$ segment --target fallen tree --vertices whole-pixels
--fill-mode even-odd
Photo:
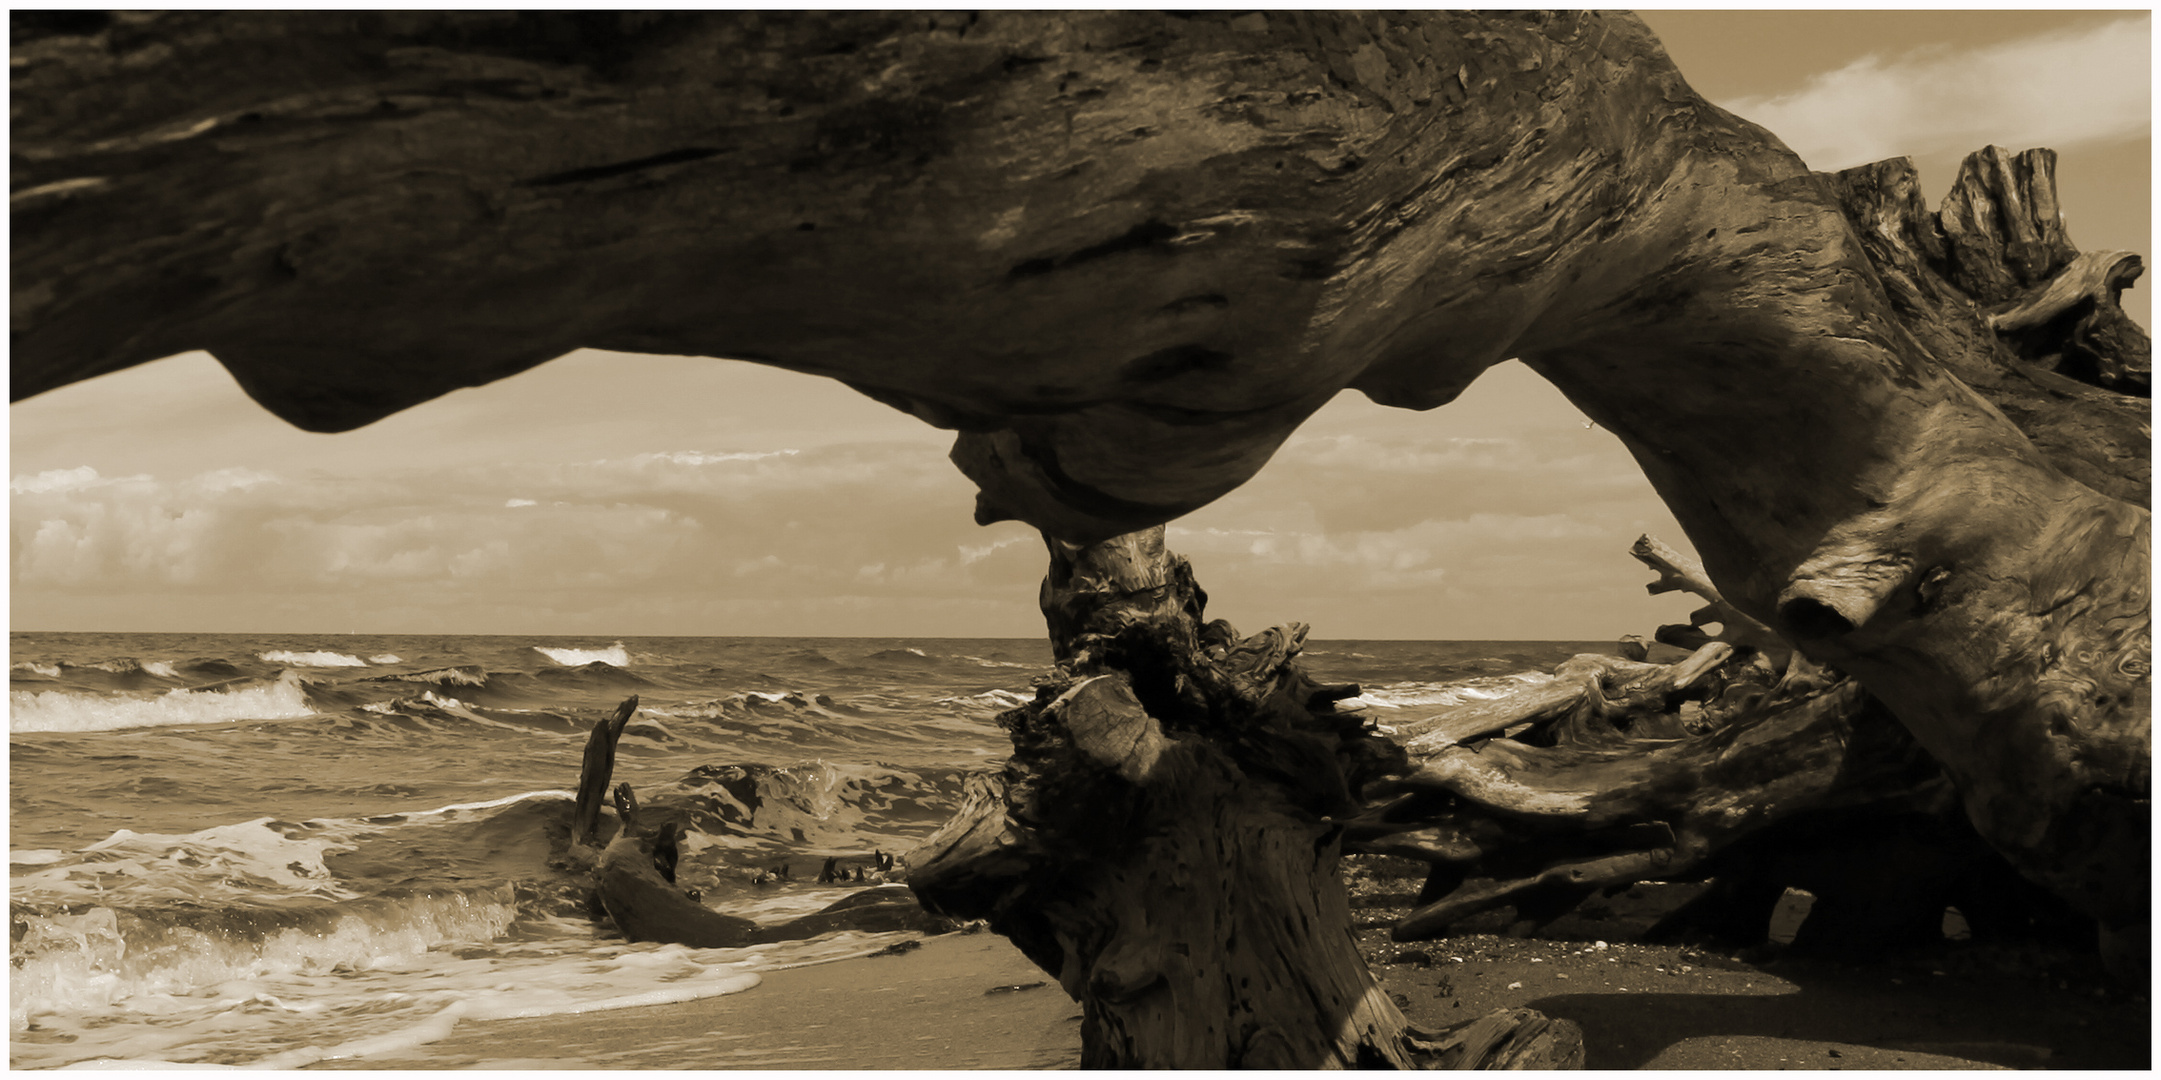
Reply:
[[[1347,851],[1418,858],[1433,867],[1416,909],[1394,927],[1399,941],[1439,937],[1465,918],[1505,905],[1516,912],[1515,931],[1529,933],[1592,895],[1649,880],[1715,879],[1715,887],[1653,929],[1652,938],[1707,937],[1735,947],[1763,942],[1773,909],[1789,886],[1806,889],[1818,898],[1795,948],[1857,955],[1939,940],[1944,910],[1956,906],[1981,938],[2062,934],[2081,922],[2020,878],[1967,825],[1945,771],[1854,680],[1816,667],[1723,603],[1690,558],[1646,536],[1632,552],[1660,575],[1650,592],[1686,589],[1708,600],[1689,626],[1661,627],[1659,638],[1699,645],[1694,655],[1668,666],[1586,654],[1560,665],[1549,680],[1501,698],[1475,701],[1392,726],[1406,757],[1396,774],[1367,785],[1368,809],[1349,825]],[[1701,627],[1724,623],[1714,640]]]
[[[2150,908],[2150,534],[2141,400],[2143,337],[2112,305],[2136,265],[2120,253],[2068,261],[2045,156],[1980,155],[1940,212],[1928,214],[1902,164],[1814,175],[1769,133],[1698,98],[1637,19],[1607,12],[534,13],[240,11],[12,15],[12,393],[18,397],[189,349],[209,349],[266,408],[310,430],[341,430],[583,347],[741,358],[835,378],[958,435],[953,459],[981,487],[978,520],[1021,518],[1068,542],[1099,541],[1172,519],[1242,484],[1310,413],[1345,387],[1401,408],[1445,406],[1491,364],[1518,356],[1625,443],[1684,527],[1726,603],[1866,686],[1945,768],[1978,831],[2022,871],[2098,920],[2119,958],[2141,958]]]
[[[713,910],[675,882],[684,826],[670,814],[642,814],[630,784],[617,784],[612,795],[617,817],[610,830],[602,812],[608,801],[617,744],[639,702],[633,695],[596,723],[588,739],[575,796],[569,842],[557,865],[564,869],[592,875],[591,907],[596,919],[605,918],[629,941],[656,941],[702,948],[732,948],[755,944],[805,939],[838,930],[948,932],[957,924],[924,911],[907,891],[896,887],[862,889],[820,910],[779,924],[766,925]]]
[[[927,907],[959,918],[986,918],[1083,1005],[1083,1066],[1116,1068],[1581,1067],[1581,1031],[1528,1010],[1504,1011],[1446,1034],[1413,1030],[1372,977],[1348,932],[1349,910],[1337,865],[1342,828],[1332,818],[1356,811],[1353,787],[1390,748],[1331,705],[1357,688],[1314,684],[1295,660],[1307,629],[1298,623],[1242,638],[1226,621],[1203,621],[1205,598],[1186,561],[1165,550],[1161,528],[1081,547],[1054,540],[1041,599],[1058,664],[1029,704],[1001,715],[1015,749],[1002,771],[976,779],[961,812],[906,859],[910,884]]]

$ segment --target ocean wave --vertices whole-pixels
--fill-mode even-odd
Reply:
[[[352,655],[326,651],[297,652],[284,650],[275,650],[258,654],[259,659],[267,663],[307,667],[365,667],[368,663]]]
[[[1337,702],[1337,708],[1346,710],[1360,707],[1394,709],[1437,706],[1456,706],[1506,697],[1551,680],[1554,676],[1541,672],[1519,672],[1511,675],[1485,676],[1448,682],[1410,682],[1389,684],[1367,689],[1358,696]]]
[[[485,942],[501,936],[516,917],[512,887],[500,885],[465,891],[448,890],[301,905],[236,904],[214,907],[144,907],[99,905],[73,909],[16,903],[14,917],[23,927],[12,952],[10,1007],[13,1030],[23,1031],[32,1017],[54,1013],[95,1013],[138,997],[168,998],[244,980],[384,968],[450,942]]]
[[[63,664],[64,667],[72,667],[87,670],[96,670],[118,675],[132,675],[144,673],[147,668],[139,661],[130,657],[123,657],[114,659],[79,665]],[[170,667],[166,665],[165,670],[170,673]]]
[[[567,667],[581,667],[597,662],[620,668],[629,666],[630,660],[624,645],[620,640],[611,646],[598,649],[586,649],[533,646],[533,650],[546,656],[558,664]]]
[[[363,821],[356,819],[311,820],[308,824],[311,828],[323,828],[340,825],[356,828],[420,822],[430,819],[449,819],[476,811],[493,811],[527,802],[557,802],[575,799],[575,793],[565,789],[544,789],[518,793],[489,800],[450,804],[429,809],[371,816]]]
[[[842,933],[814,942],[725,950],[700,950],[678,945],[591,945],[583,941],[488,942],[495,920],[421,911],[408,902],[410,931],[394,925],[355,925],[349,917],[296,969],[284,951],[302,943],[282,938],[267,949],[269,963],[253,964],[246,954],[206,958],[205,976],[230,975],[193,994],[107,976],[108,986],[134,991],[110,1004],[80,1003],[71,1009],[92,1022],[68,1024],[66,1013],[40,1021],[68,1028],[73,1040],[16,1040],[9,1049],[15,1067],[212,1066],[295,1069],[320,1061],[384,1056],[444,1038],[462,1021],[534,1018],[684,1002],[751,990],[762,981],[758,971],[864,955],[911,935]],[[360,946],[353,960],[324,963],[340,947]],[[90,980],[50,979],[56,990],[73,990]],[[317,973],[336,971],[334,984]]]
[[[937,658],[931,656],[920,649],[912,647],[880,650],[866,655],[863,659],[867,661],[879,661],[893,663],[922,664],[935,662]]]
[[[397,682],[480,687],[488,683],[488,674],[478,664],[431,669],[422,671],[371,676],[361,681],[368,682]]]
[[[980,693],[937,699],[938,704],[963,705],[1003,711],[1029,704],[1036,699],[1033,694],[1001,689],[991,689]]]
[[[641,705],[641,712],[657,715],[688,718],[715,719],[750,717],[780,713],[813,711],[818,708],[832,706],[832,700],[824,694],[809,696],[800,691],[771,692],[744,691],[724,697],[685,703],[672,707]]]
[[[378,665],[396,664],[404,662],[402,658],[392,653],[382,653],[368,658],[368,663]]]
[[[11,672],[36,674],[48,678],[60,678],[62,674],[61,666],[57,663],[49,664],[27,661],[14,663],[11,667]]]
[[[90,731],[220,723],[243,720],[279,720],[313,715],[300,679],[288,671],[273,682],[211,690],[177,689],[149,698],[50,691],[11,691],[10,730],[15,733]]]
[[[925,775],[886,766],[841,764],[822,760],[786,766],[760,764],[699,766],[670,788],[655,789],[650,800],[655,815],[674,815],[689,827],[718,838],[744,838],[792,852],[866,852],[878,843],[896,843],[896,836],[926,835],[946,820],[957,805],[962,783],[958,773],[942,772]],[[722,839],[723,846],[742,846]]]
[[[647,680],[626,667],[603,660],[594,660],[579,665],[548,667],[532,675],[550,685],[566,683],[576,686],[591,686],[614,687],[651,685]]]

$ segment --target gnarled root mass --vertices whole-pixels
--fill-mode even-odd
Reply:
[[[1811,663],[1760,624],[1728,608],[1691,558],[1645,536],[1632,552],[1660,575],[1651,593],[1683,589],[1707,600],[1687,627],[1661,627],[1659,639],[1670,644],[1700,643],[1692,656],[1668,666],[1599,655],[1576,656],[1543,681],[1505,698],[1474,702],[1391,728],[1407,753],[1403,771],[1367,785],[1368,810],[1349,824],[1348,851],[1418,858],[1434,867],[1416,909],[1394,928],[1398,941],[1437,937],[1470,916],[1508,904],[1525,932],[1568,911],[1592,893],[1644,881],[1716,877],[1714,888],[1652,930],[1652,937],[1708,936],[1733,945],[1762,942],[1772,910],[1787,886],[1808,889],[1818,901],[1795,946],[1825,951],[1874,950],[1936,939],[1946,906],[1957,906],[1980,936],[2015,937],[2083,929],[2089,943],[2094,926],[2014,872],[1967,824],[1945,770],[1857,682]]]
[[[929,908],[960,918],[987,918],[1084,1006],[1083,1064],[1092,1067],[1575,1067],[1581,1065],[1581,1033],[1571,1024],[1517,1009],[1440,1036],[1414,1031],[1374,980],[1350,938],[1347,900],[1337,869],[1342,829],[1333,819],[1357,812],[1352,786],[1397,755],[1331,704],[1356,688],[1314,684],[1294,661],[1306,630],[1298,623],[1242,638],[1227,622],[1202,622],[1204,597],[1185,560],[1166,552],[1160,528],[1080,547],[1054,540],[1042,601],[1060,665],[1030,704],[1000,717],[1013,735],[1014,754],[1000,774],[977,781],[961,814],[907,858],[911,885]]]

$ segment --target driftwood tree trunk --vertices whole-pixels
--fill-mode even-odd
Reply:
[[[753,944],[798,940],[842,930],[874,932],[912,930],[939,934],[956,928],[952,922],[923,911],[904,890],[866,889],[836,901],[820,911],[769,926],[707,908],[698,897],[677,885],[675,873],[683,828],[669,813],[642,813],[629,783],[615,785],[613,797],[618,823],[603,847],[603,810],[609,798],[617,745],[639,702],[634,694],[596,724],[587,741],[574,802],[569,844],[557,866],[574,873],[591,873],[594,918],[606,917],[629,941],[657,941],[700,948],[735,948]]]
[[[1090,1067],[1279,1068],[1500,1064],[1509,1067],[1579,1067],[1581,1040],[1573,1025],[1530,1015],[1496,1017],[1441,1038],[1414,1032],[1373,979],[1349,934],[1350,917],[1337,866],[1341,830],[1329,817],[1355,811],[1348,780],[1384,747],[1327,705],[1356,688],[1315,686],[1293,661],[1306,628],[1296,625],[1241,639],[1225,622],[1202,623],[1204,598],[1185,560],[1167,552],[1159,528],[1084,547],[1050,540],[1052,564],[1041,598],[1060,667],[1031,704],[1004,714],[1016,750],[1002,774],[978,782],[957,818],[907,858],[911,885],[930,908],[960,917],[986,918],[1084,1005],[1083,1064]]]
[[[1434,866],[1417,908],[1394,928],[1399,941],[1438,937],[1469,916],[1508,904],[1525,933],[1569,910],[1592,892],[1652,880],[1714,877],[1714,888],[1654,928],[1653,937],[1708,937],[1735,947],[1763,942],[1773,909],[1788,886],[1808,889],[1818,900],[1795,948],[1855,954],[1939,941],[1944,908],[1957,906],[1981,937],[2057,936],[2082,922],[2023,881],[1967,825],[1944,769],[1850,678],[1816,668],[1761,626],[1727,607],[1692,559],[1646,536],[1632,552],[1660,575],[1649,591],[1687,590],[1707,600],[1690,625],[1660,628],[1661,641],[1708,639],[1703,625],[1724,625],[1683,662],[1663,666],[1588,654],[1563,663],[1544,684],[1392,725],[1408,757],[1400,773],[1368,785],[1369,810],[1350,826],[1349,850],[1417,858]]]
[[[583,346],[749,359],[834,377],[959,435],[953,458],[980,487],[979,519],[1022,518],[1069,542],[1097,541],[1176,518],[1246,481],[1301,421],[1346,386],[1391,406],[1444,406],[1491,364],[1518,355],[1626,444],[1685,528],[1725,601],[1875,693],[1948,770],[1976,827],[2031,878],[2081,906],[2133,957],[2150,913],[2150,514],[2119,466],[2146,456],[2142,406],[2049,369],[2136,391],[2144,336],[2111,314],[2128,256],[2069,259],[2042,160],[1983,154],[1941,212],[1930,216],[1899,165],[1818,176],[1766,132],[1699,99],[1637,19],[1608,12],[249,13],[18,13],[12,18],[12,393],[18,397],[188,349],[210,349],[266,408],[311,429],[340,431]]]

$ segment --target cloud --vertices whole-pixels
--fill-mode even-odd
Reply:
[[[2150,21],[2141,14],[2086,28],[1960,51],[1934,47],[1887,59],[1873,55],[1812,79],[1796,93],[1721,102],[1728,110],[1770,129],[1817,171],[1843,169],[1891,157],[1966,151],[1991,143],[2015,150],[2036,146],[2057,147],[2138,136],[2151,130]]]
[[[119,482],[101,477],[97,470],[88,465],[71,469],[45,471],[33,476],[18,476],[11,479],[11,492],[17,494],[43,494],[76,491],[104,484]],[[142,476],[127,479],[147,479]]]
[[[107,479],[88,466],[13,478],[11,571],[19,620],[37,626],[82,598],[156,594],[288,596],[346,594],[345,610],[436,608],[434,623],[462,621],[467,610],[496,610],[514,597],[541,617],[594,607],[598,595],[654,599],[687,592],[749,600],[855,596],[868,603],[938,596],[998,601],[1031,622],[1042,555],[1031,531],[1013,525],[985,531],[970,521],[972,490],[935,448],[865,443],[773,452],[670,451],[566,463],[490,462],[342,475],[318,469],[293,477],[230,468],[173,479],[148,476]],[[712,632],[729,627],[677,626],[671,632]]]
[[[328,465],[109,479],[84,466],[15,477],[11,526],[16,624],[34,628],[303,629],[409,632],[418,625],[481,633],[1038,635],[1043,624],[1035,603],[1046,555],[1035,531],[1021,524],[973,525],[974,490],[932,442],[807,442],[787,437],[762,447],[667,444],[564,462],[484,455],[387,466]],[[1658,621],[1625,548],[1641,530],[1682,541],[1613,436],[1564,416],[1538,429],[1501,436],[1428,414],[1398,414],[1354,402],[1309,424],[1248,486],[1172,526],[1172,548],[1191,559],[1216,613],[1250,629],[1290,619],[1308,620],[1328,636],[1547,637],[1646,631]]]

